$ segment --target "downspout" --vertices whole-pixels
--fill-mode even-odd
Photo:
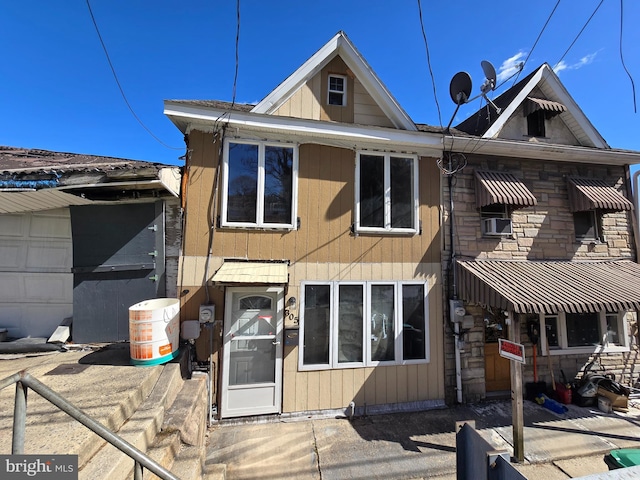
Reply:
[[[452,296],[453,300],[458,300],[457,289],[457,275],[455,262],[456,258],[454,239],[454,211],[453,188],[453,174],[450,164],[448,179],[449,201],[449,216],[450,226],[449,230],[450,252],[450,257],[449,268],[453,271],[451,272],[452,284]],[[454,344],[455,360],[456,382],[456,402],[461,405],[463,399],[462,394],[461,362],[460,341],[460,322],[454,322]],[[453,317],[451,302],[449,304],[449,321],[452,321]]]

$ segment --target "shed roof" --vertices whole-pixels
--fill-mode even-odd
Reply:
[[[517,178],[512,174],[507,172],[491,171],[475,171],[476,183],[476,203],[478,208],[489,205],[496,204],[501,204],[524,207],[537,205],[537,200],[533,194],[522,181]]]
[[[251,261],[225,260],[221,267],[217,270],[212,279],[215,284],[279,284],[283,285],[288,283],[288,262],[269,262]]]
[[[602,180],[596,178],[568,177],[567,181],[570,205],[573,212],[584,211],[598,209],[617,211],[633,210],[633,203],[625,197],[613,187]]]

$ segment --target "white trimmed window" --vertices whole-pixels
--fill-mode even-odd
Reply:
[[[296,225],[298,146],[284,143],[253,142],[227,139],[224,144],[223,157],[223,192],[221,226],[275,228],[295,229]]]
[[[301,288],[302,296],[300,330],[299,370],[314,370],[371,366],[425,363],[429,362],[428,284],[421,282],[304,282]]]
[[[418,160],[416,156],[398,154],[365,152],[358,152],[356,162],[356,214],[355,231],[361,232],[418,233]]]
[[[543,351],[546,355],[546,345],[548,341],[551,354],[592,353],[597,351],[612,352],[629,350],[629,342],[627,332],[626,312],[609,312],[602,311],[590,313],[568,313],[560,312],[555,315],[540,315],[541,329],[541,341]]]
[[[328,91],[327,102],[329,105],[342,106],[346,106],[347,102],[347,77],[342,75],[328,74]]]

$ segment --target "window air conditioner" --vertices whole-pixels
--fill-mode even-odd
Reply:
[[[487,235],[497,236],[506,235],[512,235],[512,223],[511,219],[505,218],[487,218],[483,219],[484,229],[484,234]]]

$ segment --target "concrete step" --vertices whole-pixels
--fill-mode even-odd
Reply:
[[[184,384],[179,363],[167,363],[163,368],[153,388],[146,398],[116,432],[120,437],[140,450],[146,452],[155,440],[162,427],[166,413],[174,402],[180,390]],[[98,478],[108,480],[117,480],[131,478],[131,473],[135,462],[115,447],[100,439],[103,445],[100,449],[79,471],[79,480],[93,480]]]
[[[207,425],[207,394],[206,377],[195,377],[189,380],[185,380],[183,386],[172,405],[165,414],[164,422],[156,440],[149,450],[148,455],[169,470],[181,480],[201,480],[204,476],[204,462],[206,457],[205,440]],[[144,479],[155,480],[159,478],[150,472],[145,472]]]

